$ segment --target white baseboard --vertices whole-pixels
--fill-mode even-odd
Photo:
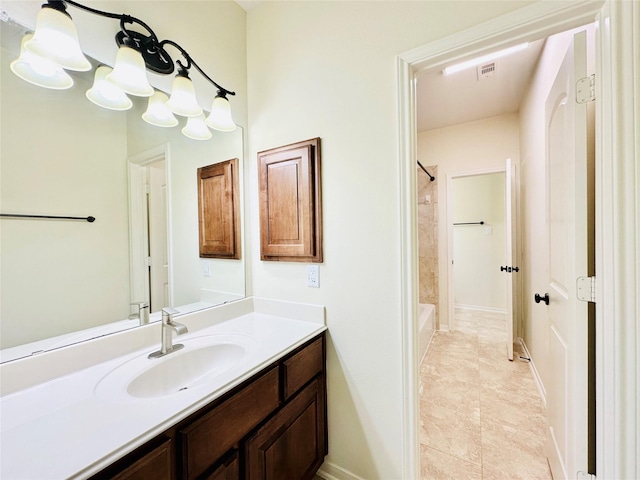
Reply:
[[[543,384],[540,376],[536,368],[532,357],[522,337],[518,337],[517,341],[518,340],[522,346],[524,354],[529,359],[529,363],[531,371],[544,407],[546,408],[546,391]]]
[[[479,311],[491,312],[492,313],[498,313],[507,314],[506,310],[507,309],[482,306],[467,305],[459,304],[454,304],[454,308],[461,308]]]
[[[366,480],[349,471],[338,466],[332,463],[325,461],[320,468],[316,474],[317,476],[322,478],[326,480]]]

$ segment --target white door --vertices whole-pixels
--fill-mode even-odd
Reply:
[[[585,104],[577,104],[575,98],[576,80],[587,76],[585,32],[580,32],[573,37],[546,102],[546,152],[547,184],[546,219],[548,226],[548,283],[541,295],[548,294],[548,307],[543,300],[540,305],[548,310],[549,365],[552,372],[547,385],[547,451],[554,480],[575,479],[578,471],[587,471],[587,363],[587,304],[576,299],[576,278],[587,275],[587,161],[587,113]]]
[[[148,171],[149,186],[148,203],[149,252],[150,262],[149,274],[151,305],[151,312],[159,311],[164,307],[169,306],[168,270],[167,227],[167,199],[166,184],[165,161],[149,164]]]
[[[518,266],[516,264],[516,217],[515,174],[515,165],[512,165],[511,159],[507,159],[505,169],[505,228],[506,264],[507,270],[506,275],[507,281],[506,291],[507,295],[506,334],[506,339],[507,359],[513,361],[513,354],[514,322],[517,317],[517,301],[518,297],[516,291]]]

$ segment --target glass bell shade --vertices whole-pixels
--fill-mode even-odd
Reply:
[[[32,84],[42,87],[59,90],[70,88],[74,83],[72,78],[59,66],[53,62],[32,53],[24,47],[25,43],[30,40],[33,36],[32,34],[26,34],[21,41],[21,49],[19,58],[10,63],[10,68],[12,72],[22,79]]]
[[[213,101],[211,111],[206,120],[207,125],[212,128],[219,131],[228,132],[235,130],[236,126],[232,118],[230,103],[223,95],[217,95]]]
[[[186,76],[178,74],[173,80],[171,96],[167,104],[168,108],[175,114],[188,117],[196,117],[203,114],[203,110],[198,103],[195,96],[195,90],[192,81]]]
[[[162,127],[173,127],[177,125],[178,121],[166,104],[169,98],[164,92],[157,91],[149,98],[147,110],[142,115],[143,120],[152,125]]]
[[[48,7],[42,7],[39,12],[36,21],[36,28],[32,39],[25,43],[25,48],[31,52],[55,63],[65,69],[77,71],[87,71],[91,69],[91,65],[82,52],[79,43],[76,29],[69,15],[54,8]]]
[[[111,82],[106,79],[107,75],[113,70],[110,67],[102,65],[96,69],[93,86],[86,93],[87,98],[95,104],[108,109],[121,111],[130,109],[133,104],[130,98],[120,89]]]
[[[212,137],[212,133],[207,127],[205,120],[204,114],[200,114],[199,116],[195,117],[189,117],[187,120],[186,126],[182,129],[182,133],[189,138],[196,140],[207,140]]]
[[[154,91],[147,78],[145,63],[141,53],[132,47],[125,45],[121,45],[118,51],[113,71],[107,76],[107,80],[111,82],[126,93],[137,96],[145,97],[149,97],[153,95]]]

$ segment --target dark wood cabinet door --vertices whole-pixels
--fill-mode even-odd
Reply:
[[[287,404],[252,436],[245,442],[246,468],[246,480],[310,480],[322,463],[326,452],[326,414],[323,376],[319,376]]]
[[[240,240],[238,174],[238,159],[233,159],[198,169],[198,205],[199,227],[199,245],[200,257],[207,258],[223,258],[240,259]]]
[[[261,260],[315,262],[322,263],[322,224],[320,168],[320,138],[310,140],[265,151],[258,153],[260,201]]]

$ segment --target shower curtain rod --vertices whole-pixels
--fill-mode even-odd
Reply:
[[[420,168],[429,176],[431,182],[435,180],[435,177],[430,174],[426,169],[420,162],[421,161],[417,160],[417,163]]]

